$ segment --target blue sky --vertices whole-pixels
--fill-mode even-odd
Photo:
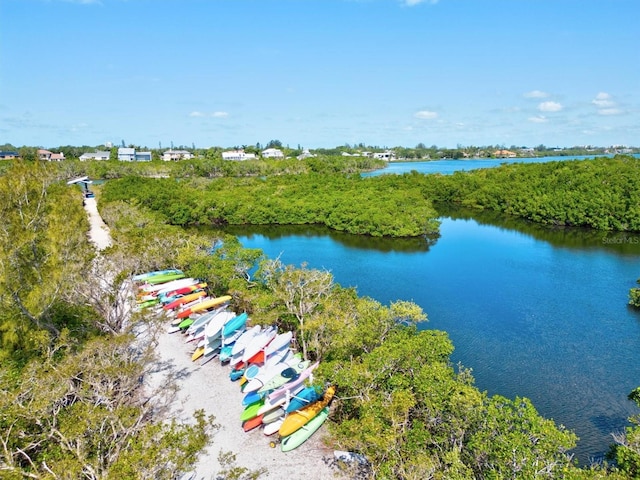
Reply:
[[[49,148],[64,145],[98,145],[108,141],[156,148],[182,145],[199,147],[252,145],[277,140],[292,147],[318,148],[360,143],[381,147],[435,145],[442,147],[498,145],[511,146],[640,145],[640,0],[0,0],[0,142]]]

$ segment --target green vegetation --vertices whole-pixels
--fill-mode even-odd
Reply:
[[[397,301],[387,306],[334,283],[331,273],[281,264],[279,260],[265,259],[260,251],[243,249],[235,237],[178,227],[206,223],[323,223],[339,230],[380,235],[415,236],[434,229],[435,214],[428,198],[525,216],[539,209],[514,209],[515,199],[537,192],[537,198],[549,198],[549,224],[559,215],[561,196],[574,197],[576,208],[589,207],[585,216],[601,228],[633,227],[631,205],[594,212],[588,197],[597,194],[596,184],[605,185],[618,196],[634,195],[635,164],[626,158],[594,161],[581,168],[572,164],[529,170],[502,168],[495,174],[477,173],[448,178],[413,175],[365,179],[339,171],[270,177],[172,179],[124,178],[97,188],[103,218],[110,226],[116,244],[96,257],[84,237],[87,225],[78,189],[64,185],[68,170],[19,161],[0,178],[0,208],[5,222],[0,233],[0,335],[0,470],[3,478],[172,478],[191,467],[198,453],[210,440],[214,421],[195,411],[192,425],[163,422],[162,407],[140,389],[140,381],[154,360],[148,343],[131,335],[131,327],[155,319],[138,314],[128,320],[121,288],[131,273],[176,266],[208,282],[213,294],[229,292],[236,310],[244,310],[253,318],[293,330],[300,349],[310,359],[323,360],[315,381],[337,385],[338,395],[332,406],[332,445],[365,455],[369,463],[364,472],[368,478],[424,479],[511,478],[621,479],[639,477],[639,421],[635,418],[610,455],[614,463],[578,468],[568,453],[577,443],[575,434],[540,416],[528,399],[490,396],[476,388],[470,370],[451,364],[452,344],[446,332],[416,329],[427,315],[413,302]],[[233,464],[233,454],[227,454],[227,475],[258,477]],[[554,198],[544,178],[558,189],[575,175],[579,178]],[[629,398],[637,403],[640,395],[634,390]],[[250,274],[257,263],[260,267],[253,278]]]
[[[640,231],[640,160],[629,156],[617,156],[613,158],[600,158],[589,160],[523,164],[506,164],[499,167],[468,172],[457,172],[449,176],[430,176],[422,179],[425,196],[436,202],[448,203],[476,209],[487,209],[527,219],[539,223],[553,225],[587,227],[599,230]]]
[[[629,304],[635,307],[640,308],[640,288],[638,287],[634,287],[630,289],[629,294]],[[638,279],[637,283],[640,283],[640,279]]]
[[[437,231],[436,213],[429,201],[424,199],[419,189],[407,179],[388,176],[371,179],[365,179],[357,175],[311,173],[306,175],[282,175],[264,178],[224,178],[206,181],[200,180],[190,182],[173,179],[148,179],[133,177],[108,182],[104,188],[104,201],[130,201],[160,212],[169,223],[176,225],[220,225],[323,224],[338,231],[376,236],[413,237]]]

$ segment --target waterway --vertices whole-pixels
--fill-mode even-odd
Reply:
[[[441,174],[451,174],[457,171],[468,171],[478,169],[495,167],[502,164],[525,163],[542,163],[556,161],[563,161],[592,159],[596,156],[576,156],[572,157],[562,156],[548,156],[543,157],[493,158],[463,159],[448,159],[428,161],[396,162],[389,162],[385,168],[363,174],[363,176],[375,176],[383,174],[400,174],[415,171],[419,173],[428,174],[436,173]],[[598,155],[602,157],[604,156],[611,157],[614,155]]]
[[[255,227],[233,230],[245,247],[262,249],[271,259],[279,256],[284,263],[329,270],[340,285],[355,287],[360,295],[372,297],[385,304],[398,299],[415,301],[428,314],[428,321],[420,327],[447,331],[456,347],[451,360],[472,368],[477,385],[481,390],[511,398],[522,396],[530,398],[541,414],[575,431],[580,438],[575,454],[582,464],[604,455],[612,442],[611,433],[621,431],[638,409],[626,396],[640,384],[640,313],[627,305],[629,290],[640,276],[640,234],[606,233],[580,229],[551,228],[490,214],[441,209],[441,236],[431,239],[380,239],[342,234],[318,227]]]

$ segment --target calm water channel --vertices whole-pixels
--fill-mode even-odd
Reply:
[[[550,229],[515,220],[454,210],[442,212],[441,236],[436,240],[384,240],[346,235],[315,227],[273,227],[234,231],[245,247],[262,249],[271,259],[280,255],[283,262],[296,265],[306,262],[309,267],[330,270],[340,285],[356,287],[360,295],[372,297],[385,304],[398,299],[415,301],[428,314],[429,320],[422,328],[447,330],[456,348],[451,359],[473,369],[477,386],[491,394],[530,397],[542,415],[575,431],[580,438],[575,454],[581,462],[603,455],[612,442],[611,433],[628,426],[627,417],[639,411],[626,397],[640,382],[640,314],[627,306],[629,289],[640,275],[640,234],[605,233],[574,229]]]

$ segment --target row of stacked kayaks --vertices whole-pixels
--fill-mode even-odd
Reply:
[[[297,448],[315,433],[329,416],[329,405],[336,390],[332,385],[325,389],[311,385],[313,372],[319,366],[318,362],[312,363],[291,350],[292,332],[279,332],[275,326],[250,325],[247,313],[237,314],[229,309],[230,296],[209,297],[206,292],[206,284],[192,278],[187,278],[180,270],[165,270],[145,273],[132,278],[138,284],[137,300],[138,308],[153,308],[167,316],[170,322],[169,333],[181,333],[193,348],[192,360],[205,363],[217,357],[220,363],[230,366],[229,379],[238,382],[243,396],[242,403],[244,408],[240,420],[246,432],[262,427],[264,435],[272,435],[280,440],[281,449],[286,452]]]

